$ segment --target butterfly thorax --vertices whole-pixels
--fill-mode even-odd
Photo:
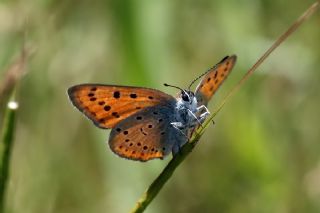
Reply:
[[[178,98],[177,99],[175,110],[176,111],[175,116],[175,123],[179,125],[179,129],[186,129],[193,125],[196,119],[195,115],[196,115],[198,110],[197,107],[197,100],[193,92],[189,91],[182,91]]]

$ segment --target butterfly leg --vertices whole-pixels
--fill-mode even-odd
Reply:
[[[193,116],[195,119],[196,122],[197,120],[198,125],[202,127],[203,128],[202,124],[204,120],[208,117],[209,114],[210,116],[210,113],[206,106],[204,105],[201,106],[197,108],[197,112],[203,111],[204,109],[204,112],[199,115],[199,117],[196,116],[192,111],[188,109],[189,114]]]
[[[187,138],[188,138],[187,135],[182,131],[185,130],[185,126],[180,122],[172,122],[171,125],[176,129],[182,133],[180,134],[182,134]]]
[[[189,108],[188,110],[189,114],[193,116],[195,120],[195,122],[196,120],[198,124],[202,127],[203,127],[202,124],[201,120],[198,119],[198,118]],[[201,119],[201,115],[200,114],[200,119]]]
[[[196,109],[199,110],[199,111],[204,109],[204,112],[199,116],[200,118],[201,124],[210,114],[210,113],[206,106],[205,105],[202,105]]]
[[[204,110],[206,112],[202,113],[208,115],[210,114],[210,112],[205,105],[202,105],[198,107],[197,110],[198,111]]]

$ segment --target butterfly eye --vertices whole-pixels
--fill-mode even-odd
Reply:
[[[189,99],[189,97],[184,91],[182,95],[182,100],[186,102],[187,102],[191,101]]]

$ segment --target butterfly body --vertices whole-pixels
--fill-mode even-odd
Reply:
[[[182,90],[177,98],[157,90],[147,88],[110,85],[92,84],[82,84],[74,86],[68,89],[68,94],[70,99],[74,106],[78,109],[98,127],[106,129],[112,128],[108,142],[109,146],[113,152],[122,157],[133,160],[146,161],[157,158],[162,158],[172,152],[173,154],[177,153],[184,144],[188,141],[191,131],[202,123],[209,114],[206,106],[211,97],[229,73],[234,65],[236,58],[235,56],[225,58],[218,64],[208,71],[194,93],[188,90]]]
[[[180,135],[180,138],[176,138],[176,143],[173,144],[172,150],[173,154],[177,153],[180,149],[188,140],[189,135],[189,131],[202,122],[209,114],[205,113],[200,114],[202,106],[198,107],[197,100],[193,92],[185,90],[182,90],[177,99],[176,99],[174,115],[172,120],[170,122],[171,126],[175,129],[176,135]]]
[[[198,109],[197,100],[192,91],[182,91],[178,98],[177,97],[176,108],[176,119],[179,120],[180,120],[186,124],[183,125],[187,125],[194,120],[194,116],[191,115],[194,114],[198,112]],[[187,98],[182,98],[184,96]]]

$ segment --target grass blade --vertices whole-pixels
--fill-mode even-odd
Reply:
[[[16,110],[18,108],[12,107],[8,107],[6,112],[5,115],[5,121],[2,136],[1,152],[0,177],[0,212],[3,212],[4,208],[5,196],[9,174],[9,170],[11,154],[13,145],[15,128],[15,124]]]

